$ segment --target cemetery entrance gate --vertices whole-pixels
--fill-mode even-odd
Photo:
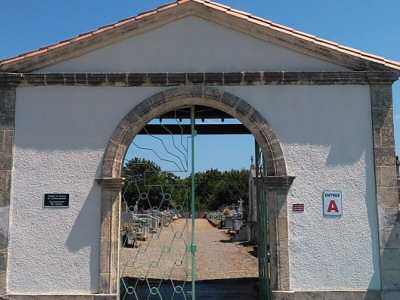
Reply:
[[[137,157],[125,162],[122,174],[125,180],[121,195],[122,199],[120,231],[119,293],[120,299],[196,299],[196,274],[195,259],[197,247],[195,233],[195,219],[196,215],[195,198],[195,138],[197,134],[195,123],[197,106],[190,106],[171,111],[145,125],[140,133],[156,143],[147,143],[142,140],[133,140],[131,147],[139,152],[149,153],[163,164],[163,168],[146,159]],[[271,300],[268,230],[268,217],[266,193],[261,178],[267,175],[261,149],[256,142],[255,151],[257,183],[257,252],[259,264],[259,300]],[[180,176],[189,175],[185,181],[176,179]],[[182,122],[182,116],[187,113],[187,122]],[[163,118],[169,119],[166,123],[161,122]]]

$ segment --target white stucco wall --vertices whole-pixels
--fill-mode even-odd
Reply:
[[[38,87],[17,89],[16,125],[8,273],[8,289],[10,293],[67,293],[97,291],[100,211],[100,191],[93,180],[100,175],[101,158],[109,138],[118,123],[129,110],[147,97],[157,92],[161,88],[107,88]],[[380,289],[378,258],[376,207],[373,186],[374,181],[368,86],[259,86],[254,87],[225,87],[224,89],[244,99],[258,110],[270,123],[282,144],[290,175],[296,176],[288,198],[289,220],[289,249],[291,272],[291,286],[293,290],[332,289]],[[340,189],[343,193],[343,216],[334,218],[323,217],[321,193],[326,189]],[[66,192],[71,194],[70,208],[53,210],[41,208],[45,192]],[[305,213],[293,214],[290,210],[292,203],[305,203]]]
[[[23,88],[17,90],[14,166],[12,183],[11,230],[10,229],[8,292],[13,293],[50,293],[55,292],[66,293],[96,291],[98,286],[100,220],[100,189],[93,180],[100,177],[101,159],[108,141],[113,131],[125,114],[141,100],[153,94],[157,89],[139,89],[133,94],[131,89],[120,89],[116,94],[114,89],[60,88]],[[53,192],[70,194],[70,207],[66,209],[46,209],[42,207],[44,194]]]
[[[180,72],[244,71],[342,71],[347,69],[327,62],[294,52],[282,47],[273,45],[224,27],[216,25],[197,17],[187,17],[159,28],[75,58],[44,68],[39,72]]]

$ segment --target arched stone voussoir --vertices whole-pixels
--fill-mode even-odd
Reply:
[[[203,94],[204,86],[198,85],[189,86],[191,85],[184,85],[186,86],[176,87],[164,90],[163,92],[167,101],[170,100],[177,98],[183,98],[181,97],[188,98],[202,98]]]
[[[146,99],[131,110],[120,122],[113,134],[106,149],[104,156],[104,162],[102,168],[102,177],[117,177],[121,176],[121,171],[125,154],[134,138],[148,122],[169,111],[186,106],[197,105],[201,105],[210,107],[221,110],[242,122],[245,127],[252,133],[260,146],[264,156],[268,160],[267,171],[267,175],[280,176],[287,176],[286,164],[281,146],[271,127],[262,115],[257,112],[251,105],[241,98],[217,88],[209,86],[193,85],[194,86],[187,85],[163,90]],[[113,161],[116,163],[109,163]]]

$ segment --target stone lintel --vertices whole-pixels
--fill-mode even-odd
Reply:
[[[112,190],[121,190],[123,186],[125,178],[119,177],[106,177],[104,178],[100,178],[96,179],[97,184],[103,188],[105,189]]]
[[[288,189],[292,184],[295,178],[295,176],[266,176],[261,178],[261,181],[266,188],[269,189],[273,188],[274,189]]]
[[[387,71],[359,71],[337,72],[288,72],[284,71],[276,72],[250,72],[244,71],[242,72],[218,72],[176,73],[0,73],[0,86],[116,86],[120,87],[143,86],[169,86],[192,85],[236,86],[261,85],[350,85],[391,84],[399,78],[399,73]]]

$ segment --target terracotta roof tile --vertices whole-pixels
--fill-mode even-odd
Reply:
[[[338,45],[334,43],[328,43],[321,41],[323,40],[318,39],[314,39],[314,44],[328,48],[335,50],[339,50]]]
[[[363,53],[361,54],[365,57],[373,58],[371,59],[381,60],[385,61],[385,58],[381,57],[383,56],[379,56],[369,53]]]
[[[227,9],[219,5],[217,5],[214,3],[210,2],[206,2],[204,5],[208,7],[213,8],[213,9],[225,12],[227,11]]]
[[[8,63],[10,63],[18,61],[23,59],[25,57],[22,55],[19,56],[10,58],[5,61]],[[2,61],[0,61],[0,66],[2,63]]]
[[[193,0],[190,2],[195,2],[201,4],[205,4],[205,2],[201,0]]]
[[[244,15],[248,17],[251,17],[251,14],[250,13],[235,9],[231,8],[230,10],[229,8],[229,11],[234,12],[239,14]]]
[[[43,46],[38,49],[39,50],[47,49],[52,45],[45,45],[47,46]]]
[[[27,53],[20,54],[14,58],[20,58],[24,57],[33,53],[36,53],[45,49],[37,50],[39,49],[35,50],[34,50],[26,52]]]
[[[294,32],[292,35],[293,37],[300,38],[302,40],[307,41],[313,43],[314,43],[314,38],[311,37],[306,35],[304,36]]]
[[[285,30],[289,32],[294,32],[294,29],[290,27],[282,25],[275,23],[270,24],[274,26],[277,28]]]
[[[315,40],[322,43],[331,45],[337,47],[339,46],[339,44],[328,40],[316,37]]]
[[[156,14],[190,2],[194,2],[230,15],[235,18],[239,18],[247,21],[259,26],[262,26],[271,30],[285,34],[290,38],[302,39],[306,42],[333,50],[350,56],[379,64],[396,70],[400,70],[400,63],[392,60],[388,60],[376,55],[360,52],[362,51],[349,47],[340,45],[331,41],[320,38],[314,36],[264,19],[239,10],[233,9],[228,6],[208,0],[178,0],[178,1],[166,4],[149,11],[140,13],[136,16],[120,20],[113,24],[106,25],[92,31],[80,34],[80,35],[53,45],[42,47],[37,50],[28,52],[15,57],[10,58],[0,61],[0,67],[9,64],[28,58],[40,55],[72,44],[80,41],[103,33],[136,21]]]
[[[231,9],[231,7],[223,4],[211,1],[207,1],[208,3],[216,5],[222,8],[225,8],[227,10]]]
[[[244,15],[233,10],[227,10],[226,12],[227,14],[232,15],[239,18],[247,20],[250,18],[246,15]]]
[[[48,48],[44,49],[35,51],[33,51],[22,56],[24,58],[32,57],[35,56],[48,52]]]
[[[157,14],[157,10],[153,10],[151,11],[146,12],[142,13],[141,13],[135,17],[136,20],[148,17],[152,15]]]
[[[104,26],[94,31],[93,34],[97,34],[103,32],[108,31],[116,27],[113,26],[115,25],[107,25],[109,26]]]
[[[192,1],[190,0],[180,0],[176,2],[178,3],[178,5],[184,4],[184,3]]]
[[[56,44],[52,45],[48,47],[48,50],[51,50],[59,48],[67,45],[70,44],[70,40],[67,41],[61,42],[60,42]]]
[[[261,21],[257,19],[253,19],[250,21],[254,24],[256,24],[262,26],[266,28],[271,28],[272,26],[270,22],[268,23]]]
[[[93,32],[88,32],[90,33],[83,34],[71,39],[71,42],[76,42],[87,38],[93,36]]]
[[[279,26],[278,27],[275,23],[271,23],[270,26],[270,28],[276,31],[287,34],[292,35],[293,30],[289,30],[283,27]]]
[[[132,22],[137,19],[135,18],[130,18],[128,19],[127,19],[120,21],[115,24],[114,23],[114,28],[116,28]]]
[[[157,12],[161,12],[161,11],[170,9],[176,6],[178,6],[178,3],[176,2],[174,3],[168,4],[160,6],[157,8]]]
[[[346,46],[340,45],[338,45],[338,47],[344,50],[351,51],[349,52],[361,53],[361,51],[357,49]]]
[[[264,22],[270,24],[274,23],[273,22],[269,20],[259,17],[252,15],[251,14],[250,18],[257,21]]]
[[[317,37],[314,35],[308,34],[300,31],[294,30],[293,29],[293,33],[300,36],[312,39],[314,39]]]

